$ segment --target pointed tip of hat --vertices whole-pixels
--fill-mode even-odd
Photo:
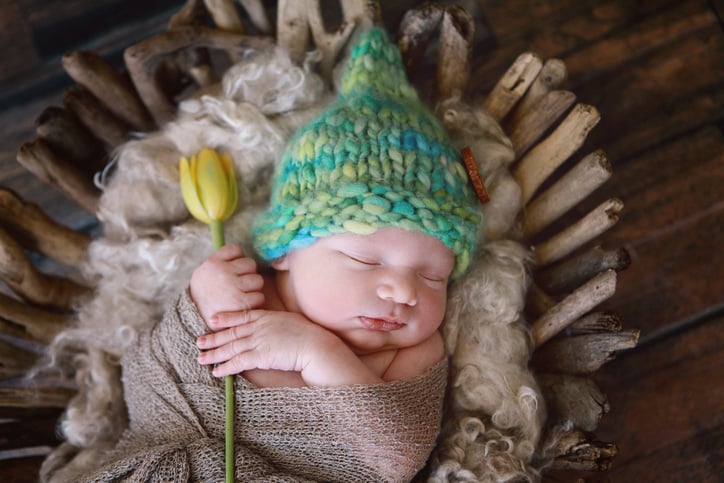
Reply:
[[[371,94],[377,97],[404,99],[418,99],[415,90],[408,81],[401,54],[398,48],[390,39],[386,31],[381,26],[374,26],[367,29],[360,34],[351,52],[341,83],[340,94],[346,96],[363,94]]]

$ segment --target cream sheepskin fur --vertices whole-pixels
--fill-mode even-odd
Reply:
[[[285,53],[277,49],[252,55],[226,72],[218,94],[182,101],[177,119],[160,131],[121,145],[109,170],[100,177],[103,190],[99,212],[105,233],[91,244],[82,276],[96,287],[93,297],[79,303],[76,326],[61,333],[52,346],[52,365],[75,378],[79,393],[69,404],[60,429],[67,442],[48,457],[41,472],[46,481],[68,481],[94,464],[97,456],[115,443],[127,424],[119,359],[125,348],[133,344],[137,328],[153,324],[176,295],[186,286],[194,268],[213,251],[208,227],[188,217],[178,185],[178,160],[208,146],[227,152],[233,157],[239,181],[240,209],[225,225],[228,242],[239,244],[250,254],[250,222],[267,202],[274,163],[279,159],[287,139],[334,97],[319,77],[306,66],[294,66]],[[491,202],[481,206],[485,219],[484,240],[472,268],[451,287],[444,333],[452,368],[449,399],[440,442],[430,461],[430,481],[487,481],[536,480],[538,476],[531,463],[544,419],[543,399],[527,365],[531,345],[522,314],[528,278],[529,253],[518,241],[516,218],[520,208],[520,189],[507,171],[513,155],[510,143],[494,119],[455,99],[439,106],[437,111],[456,144],[472,148],[491,195]]]

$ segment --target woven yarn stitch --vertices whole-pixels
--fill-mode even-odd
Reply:
[[[459,155],[439,122],[420,101],[414,89],[407,80],[399,51],[380,27],[374,27],[362,33],[351,54],[337,100],[316,119],[298,131],[288,145],[277,170],[269,209],[257,219],[254,228],[255,248],[262,258],[269,261],[283,256],[292,249],[307,246],[321,237],[342,233],[370,234],[382,227],[394,226],[435,236],[454,252],[457,261],[452,276],[461,274],[468,265],[478,237],[481,215]]]

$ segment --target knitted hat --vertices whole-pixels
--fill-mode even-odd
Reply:
[[[453,276],[460,275],[468,265],[477,240],[481,217],[477,201],[458,153],[439,122],[422,104],[406,77],[400,52],[380,27],[374,27],[362,33],[351,53],[337,100],[317,118],[302,128],[292,137],[277,168],[269,208],[256,219],[253,232],[255,248],[263,260],[270,261],[283,256],[293,249],[309,245],[321,237],[342,233],[371,234],[379,228],[392,226],[425,233],[437,237],[455,253],[456,261]]]

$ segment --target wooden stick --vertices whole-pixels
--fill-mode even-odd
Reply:
[[[551,469],[561,470],[582,471],[608,471],[611,467],[613,459],[619,450],[614,444],[597,441],[591,441],[583,432],[578,429],[573,429],[572,431],[560,438],[557,442],[555,451],[556,457],[551,465]]]
[[[539,317],[557,304],[557,300],[543,291],[538,284],[534,281],[530,286],[527,293],[526,308],[526,313],[533,317]]]
[[[73,319],[72,314],[55,312],[31,306],[4,295],[0,293],[0,332],[15,337],[24,338],[43,343],[49,343],[64,328],[70,324]],[[9,324],[4,320],[12,321],[13,325]]]
[[[483,102],[482,106],[496,121],[501,121],[512,109],[533,82],[540,71],[542,67],[542,61],[538,56],[529,52],[520,55],[501,78],[491,92]]]
[[[173,119],[175,112],[175,106],[164,90],[154,77],[155,70],[158,62],[170,53],[189,48],[206,47],[218,49],[226,51],[237,52],[247,49],[263,49],[271,45],[271,38],[253,37],[201,27],[185,27],[161,33],[126,49],[124,55],[126,65],[140,96],[156,122],[160,126]]]
[[[618,272],[628,267],[630,263],[630,257],[625,247],[614,250],[605,251],[599,246],[595,246],[583,252],[544,269],[536,272],[535,277],[536,282],[548,293],[557,294],[570,292],[598,273],[607,270],[612,269]]]
[[[443,100],[453,97],[462,97],[467,87],[470,76],[470,61],[472,53],[472,43],[475,32],[474,22],[471,16],[462,7],[452,6],[445,10],[442,18],[440,34],[440,42],[438,50],[437,75],[437,91],[436,95],[439,100]]]
[[[63,56],[62,63],[65,70],[77,83],[83,85],[113,113],[128,124],[134,129],[140,131],[152,131],[155,127],[145,107],[125,78],[118,73],[115,68],[97,54],[92,52],[70,52]]]
[[[380,4],[378,0],[340,0],[340,4],[342,9],[343,17],[346,21],[353,21],[356,23],[363,19],[370,22],[370,24],[380,24],[382,21]]]
[[[0,276],[13,291],[25,300],[39,305],[63,309],[71,309],[74,299],[89,293],[89,289],[70,280],[42,273],[37,270],[25,254],[23,248],[4,230],[0,229]]]
[[[309,5],[307,13],[307,19],[316,48],[321,52],[322,56],[320,63],[320,71],[324,79],[331,79],[332,71],[338,55],[340,51],[346,43],[355,28],[356,22],[362,19],[346,18],[347,12],[342,12],[345,16],[337,31],[333,32],[327,32],[322,16],[320,2],[307,0]]]
[[[38,358],[38,354],[27,349],[13,344],[3,339],[0,339],[0,380],[15,377],[21,377],[26,374],[29,369],[35,364]]]
[[[46,142],[40,139],[22,144],[17,156],[18,162],[40,179],[49,184],[58,188],[77,203],[89,213],[95,214],[99,197],[99,191],[93,184],[92,179],[67,160],[53,152]]]
[[[236,10],[233,1],[229,0],[204,0],[204,3],[212,18],[217,27],[222,30],[225,31],[243,34],[244,30],[241,19]]]
[[[51,219],[35,204],[25,202],[13,192],[5,188],[0,188],[0,224],[7,230],[27,249],[39,252],[68,266],[74,266],[85,260],[90,237],[60,224]]]
[[[401,51],[404,63],[409,74],[413,73],[421,63],[430,40],[440,24],[442,20],[444,9],[439,5],[428,2],[406,12],[400,24],[397,44]]]
[[[610,408],[607,398],[590,378],[563,374],[539,374],[537,379],[540,383],[552,417],[561,421],[571,421],[575,427],[588,431],[594,431],[598,426],[603,415],[608,412]]]
[[[548,93],[537,104],[536,109],[528,111],[526,115],[515,119],[508,124],[507,129],[510,139],[513,144],[516,160],[529,150],[553,124],[557,120],[572,106],[576,98],[575,94],[569,91],[557,90]]]
[[[0,387],[0,407],[37,408],[66,408],[71,398],[75,395],[76,391],[70,389],[57,387],[41,388]]]
[[[309,45],[310,39],[310,35],[307,17],[307,4],[305,1],[293,0],[279,0],[277,10],[277,44],[282,48],[289,52],[291,58],[295,63],[299,64],[303,61]]]
[[[569,337],[562,337],[550,342],[535,352],[533,365],[536,369],[543,372],[573,374],[590,374],[600,369],[602,365],[614,358],[617,351],[631,349],[637,345],[639,334],[639,330],[626,330],[621,332],[588,334]]]
[[[591,129],[600,121],[600,115],[594,106],[578,103],[552,134],[528,152],[520,161],[513,173],[521,186],[523,203],[527,204],[541,184],[567,159],[582,145]]]
[[[107,157],[103,144],[90,133],[70,110],[63,108],[52,106],[45,109],[36,121],[36,132],[39,138],[44,139],[54,151],[67,158],[76,162],[79,167],[91,175],[103,169],[106,163]]]
[[[586,315],[577,320],[570,327],[568,332],[572,335],[577,335],[607,332],[620,332],[622,329],[621,317],[617,314],[607,311],[593,312]]]
[[[603,151],[599,150],[588,155],[543,193],[532,201],[525,209],[523,225],[524,237],[529,240],[540,232],[578,203],[584,199],[612,176],[612,168]]]
[[[531,330],[535,346],[539,347],[563,330],[574,321],[614,294],[616,286],[616,271],[609,270],[597,275],[580,287],[534,322]]]
[[[267,35],[272,35],[272,23],[265,7],[261,0],[238,0],[246,11],[252,23],[256,28],[260,32]]]
[[[538,267],[542,267],[561,259],[595,238],[618,222],[618,215],[623,208],[623,203],[620,199],[614,198],[602,203],[583,218],[544,242],[534,247]]]
[[[83,125],[100,140],[106,144],[111,149],[125,142],[129,135],[131,128],[105,108],[100,101],[96,98],[86,89],[79,86],[68,88],[64,93],[63,98],[64,105],[77,116]]]
[[[512,115],[513,119],[524,117],[532,110],[537,108],[538,103],[550,92],[563,86],[567,79],[567,70],[564,62],[559,59],[547,59],[543,65],[538,75],[516,107]]]
[[[180,10],[170,18],[167,27],[170,30],[180,27],[189,26],[197,26],[203,24],[207,11],[205,6],[203,0],[186,0],[186,2]]]

